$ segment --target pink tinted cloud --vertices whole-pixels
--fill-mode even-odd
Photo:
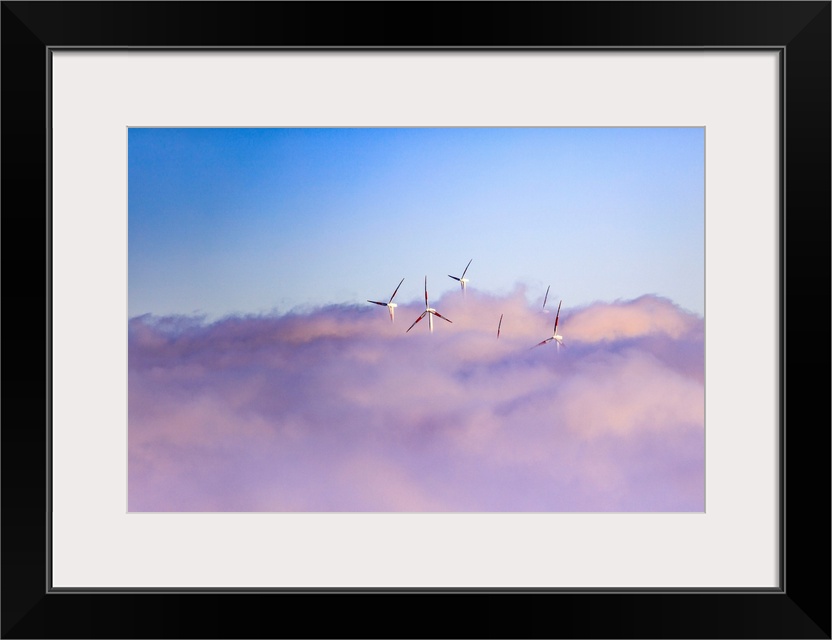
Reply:
[[[643,296],[635,300],[613,304],[597,303],[576,311],[571,317],[570,324],[574,325],[573,338],[588,342],[595,342],[653,335],[664,335],[674,339],[683,337],[701,329],[701,319],[694,315],[685,313],[664,299],[653,296]]]
[[[425,308],[418,303],[398,307],[394,324],[384,309],[371,305],[334,306],[285,316],[230,317],[210,324],[199,318],[140,316],[129,325],[129,510],[143,511],[701,511],[704,507],[704,319],[654,296],[575,309],[563,306],[559,328],[567,347],[533,346],[551,334],[555,315],[528,308],[522,289],[503,297],[454,292],[430,303],[454,324],[437,320],[431,335],[424,320],[406,334],[405,330]],[[499,340],[495,334],[501,313],[504,319]]]

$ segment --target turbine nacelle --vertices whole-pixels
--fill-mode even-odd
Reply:
[[[376,301],[368,300],[368,302],[382,306],[386,306],[388,309],[391,321],[394,321],[394,310],[397,306],[397,304],[392,302],[404,279],[404,277],[398,285],[391,296],[388,302],[386,303],[380,301]]]
[[[472,261],[471,258],[465,268],[461,276],[459,277],[453,276],[449,274],[449,277],[460,282],[461,288],[464,293],[466,286],[470,279],[465,278],[465,274]]]
[[[561,347],[565,346],[563,342],[563,336],[558,333],[559,318],[559,314],[562,302],[561,300],[558,306],[556,317],[553,329],[553,335],[550,337],[542,341],[533,347],[532,348],[546,344],[551,341],[555,341],[558,347],[558,351]],[[548,289],[547,292],[548,295]]]
[[[433,333],[433,316],[435,316],[447,321],[447,322],[452,323],[452,321],[438,313],[437,311],[429,306],[427,287],[427,279],[425,276],[425,310],[406,331],[407,334],[414,326],[426,316],[428,317],[429,321],[430,332]]]

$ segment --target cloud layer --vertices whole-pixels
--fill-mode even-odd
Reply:
[[[418,304],[398,306],[393,324],[385,308],[374,305],[341,305],[279,316],[230,317],[209,324],[196,317],[135,317],[129,323],[129,511],[415,511],[419,512],[700,511],[704,509],[704,321],[667,300],[651,296],[572,309],[565,302],[558,325],[566,346],[533,346],[552,335],[554,316],[528,307],[522,288],[507,297],[493,297],[473,291],[449,293],[430,304],[454,323],[436,320],[432,335],[426,319],[404,332],[425,308]],[[496,326],[503,315],[499,340]]]

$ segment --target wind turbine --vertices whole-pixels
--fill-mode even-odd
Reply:
[[[546,292],[543,303],[542,309],[543,313],[549,313],[549,311],[545,309],[546,304],[550,287],[550,285],[549,285]]]
[[[404,277],[398,285],[387,303],[376,301],[368,300],[368,302],[383,306],[387,306],[389,311],[391,322],[393,322],[394,318],[394,310],[397,304],[392,302],[392,301],[396,294],[404,279]]]
[[[466,284],[469,280],[464,277],[466,272],[472,261],[471,259],[463,272],[461,277],[457,277],[450,275],[448,276],[460,282],[462,290],[464,294],[466,288]]]
[[[554,326],[553,335],[545,340],[532,347],[533,348],[540,346],[554,340],[558,346],[558,351],[562,345],[564,347],[563,341],[563,337],[558,334],[559,312],[561,307],[562,299],[559,303],[555,321]]]
[[[417,323],[427,315],[429,319],[430,332],[433,333],[433,317],[434,315],[442,319],[452,323],[449,319],[441,315],[434,309],[429,307],[428,300],[428,294],[427,290],[426,277],[425,278],[425,303],[426,309],[414,322],[407,330],[406,333],[410,331]]]

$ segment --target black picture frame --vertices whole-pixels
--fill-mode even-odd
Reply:
[[[830,638],[830,344],[830,2],[657,2],[377,2],[2,2],[2,140],[2,404],[0,508],[2,512],[0,632],[3,638],[344,637]],[[234,591],[217,589],[164,592],[131,590],[54,592],[49,584],[50,470],[49,445],[50,404],[49,173],[49,52],[62,47],[85,48],[394,48],[425,49],[557,48],[749,50],[778,50],[781,64],[781,306],[780,317],[781,535],[780,588],[755,590],[376,590]]]

